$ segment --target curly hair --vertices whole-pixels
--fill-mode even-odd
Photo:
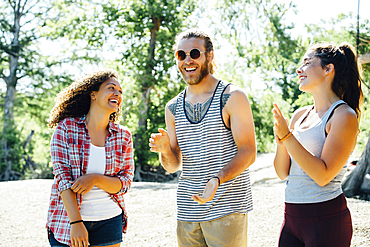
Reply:
[[[53,129],[56,128],[57,124],[64,119],[68,117],[82,117],[86,115],[89,111],[91,102],[90,93],[94,91],[99,91],[101,84],[111,78],[118,79],[118,73],[113,70],[106,69],[91,73],[93,74],[88,74],[75,81],[70,85],[59,93],[58,94],[55,100],[55,104],[53,108],[50,113],[48,121],[48,126]],[[116,123],[120,120],[121,108],[120,106],[118,110],[110,115],[110,121]]]
[[[314,53],[314,55],[320,59],[322,68],[329,64],[334,64],[335,74],[332,84],[332,90],[338,97],[346,102],[350,107],[354,109],[359,119],[361,115],[360,105],[362,105],[363,99],[361,71],[361,65],[357,61],[357,57],[354,47],[347,43],[343,43],[339,45],[325,43],[327,44],[313,44],[310,48]]]

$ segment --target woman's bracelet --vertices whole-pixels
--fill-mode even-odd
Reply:
[[[290,137],[293,133],[290,131],[284,136],[284,137],[280,139],[279,137],[279,141],[283,142],[284,141]]]
[[[78,223],[83,222],[83,220],[78,220],[76,221],[70,222],[70,226],[71,225]]]

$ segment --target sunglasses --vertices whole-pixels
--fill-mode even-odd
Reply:
[[[187,55],[189,55],[191,59],[198,59],[201,55],[203,52],[202,53],[199,49],[195,48],[193,49],[188,53],[186,53],[186,52],[182,50],[178,50],[175,52],[175,56],[177,60],[181,61],[185,60]]]

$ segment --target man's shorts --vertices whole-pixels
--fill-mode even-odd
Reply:
[[[185,246],[209,246],[216,247],[220,246],[227,247],[247,247],[247,238],[248,216],[247,214],[234,213],[214,220],[202,222],[191,222],[177,221],[177,232],[178,246],[182,247]]]

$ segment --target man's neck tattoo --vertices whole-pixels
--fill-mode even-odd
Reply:
[[[190,121],[193,122],[197,123],[198,122],[203,118],[209,107],[211,103],[212,99],[212,97],[208,99],[205,102],[201,103],[192,104],[191,102],[187,101],[185,101],[185,108],[186,114]]]
[[[203,118],[207,111],[212,101],[212,97],[210,97],[210,98],[203,102],[204,103],[199,103],[193,104],[189,101],[185,101],[185,106],[186,114],[190,121],[196,123],[198,122]],[[176,115],[177,101],[175,101],[175,102],[167,106],[170,111],[174,116]],[[221,105],[222,109],[224,108],[230,96],[230,94],[223,94],[222,97]]]

